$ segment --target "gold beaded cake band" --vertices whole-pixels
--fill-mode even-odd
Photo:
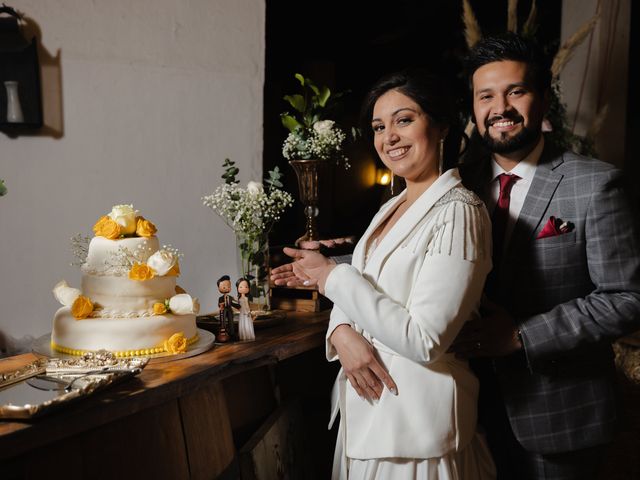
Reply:
[[[158,354],[167,352],[166,348],[162,344],[161,346],[144,349],[111,352],[117,357],[122,358],[140,356],[144,356]],[[51,340],[51,348],[56,351],[66,354],[76,356],[82,356],[90,351],[85,350],[73,349],[58,345]],[[197,333],[195,336],[187,340],[187,345],[189,346],[195,343],[200,339]]]

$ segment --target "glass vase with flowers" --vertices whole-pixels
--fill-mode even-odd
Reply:
[[[235,176],[240,172],[233,161],[226,159],[223,165],[225,172],[222,176],[225,182],[216,188],[213,193],[202,198],[203,204],[219,215],[235,233],[241,268],[242,276],[249,281],[251,297],[261,310],[269,310],[269,251],[268,234],[273,226],[280,218],[285,209],[293,205],[293,197],[282,189],[282,174],[276,166],[265,180],[266,188],[262,183],[250,181],[245,188],[240,186]]]

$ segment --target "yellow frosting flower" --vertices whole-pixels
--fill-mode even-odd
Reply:
[[[150,237],[154,235],[157,231],[156,227],[153,223],[141,216],[136,217],[137,224],[136,222],[136,234],[141,237]]]
[[[113,240],[119,238],[121,235],[121,230],[120,226],[115,221],[111,219],[107,216],[102,216],[96,223],[93,228],[95,235],[107,238]]]
[[[175,288],[175,293],[178,294],[183,294],[188,292],[178,285],[176,285]]]
[[[186,351],[187,347],[187,340],[182,332],[180,332],[171,336],[169,339],[164,342],[164,347],[165,351],[173,354],[182,353]]]
[[[176,261],[175,265],[166,273],[166,276],[179,276],[181,272],[180,271],[179,263]]]
[[[154,270],[145,264],[138,263],[134,263],[134,264],[129,272],[129,278],[133,280],[142,281],[149,280],[154,278],[155,274]]]
[[[94,306],[90,299],[84,296],[80,295],[76,299],[73,303],[71,308],[71,312],[74,317],[79,320],[87,318],[94,310]]]
[[[167,311],[166,305],[163,303],[158,302],[153,304],[153,310],[154,314],[159,315],[165,314]]]

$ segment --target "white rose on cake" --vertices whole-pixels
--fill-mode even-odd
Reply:
[[[169,308],[171,312],[177,315],[197,314],[199,310],[199,304],[197,299],[193,299],[190,295],[185,293],[186,294],[179,294],[174,296],[169,299]]]
[[[70,287],[65,280],[61,280],[61,281],[57,283],[53,289],[53,293],[57,301],[58,301],[64,306],[72,306],[75,300],[81,295],[81,291],[76,288]]]
[[[122,235],[130,235],[135,233],[137,225],[137,211],[133,209],[133,205],[115,205],[107,216],[120,225]]]
[[[159,250],[149,257],[147,261],[147,265],[153,269],[156,275],[163,276],[167,274],[177,263],[177,257],[171,252],[167,250]]]

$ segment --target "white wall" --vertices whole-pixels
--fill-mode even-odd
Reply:
[[[590,42],[589,36],[576,50],[574,55],[561,74],[562,97],[567,106],[567,116],[570,126],[575,125],[575,133],[583,135],[589,130],[601,106],[607,104],[608,112],[606,119],[596,138],[596,148],[601,159],[622,168],[625,156],[625,144],[628,78],[630,21],[631,0],[618,0],[611,2],[601,2],[597,0],[563,0],[562,11],[561,41],[564,42],[595,14],[600,4],[600,18],[593,32],[593,37]]]
[[[0,338],[10,347],[23,346],[30,336],[37,337],[50,332],[52,317],[58,306],[50,290],[62,277],[75,287],[80,285],[80,269],[69,266],[72,259],[69,238],[76,233],[91,234],[92,224],[115,204],[130,203],[158,226],[160,243],[176,246],[184,253],[179,284],[200,299],[204,311],[210,311],[217,300],[216,278],[225,273],[238,275],[234,237],[226,225],[199,200],[221,183],[221,164],[226,156],[237,162],[242,182],[261,178],[265,0],[117,0],[88,2],[79,0],[14,0],[11,5],[34,20],[40,28],[43,47],[53,56],[60,55],[64,135],[60,139],[44,136],[8,137],[0,132],[0,178],[5,179],[9,194],[0,198]]]

